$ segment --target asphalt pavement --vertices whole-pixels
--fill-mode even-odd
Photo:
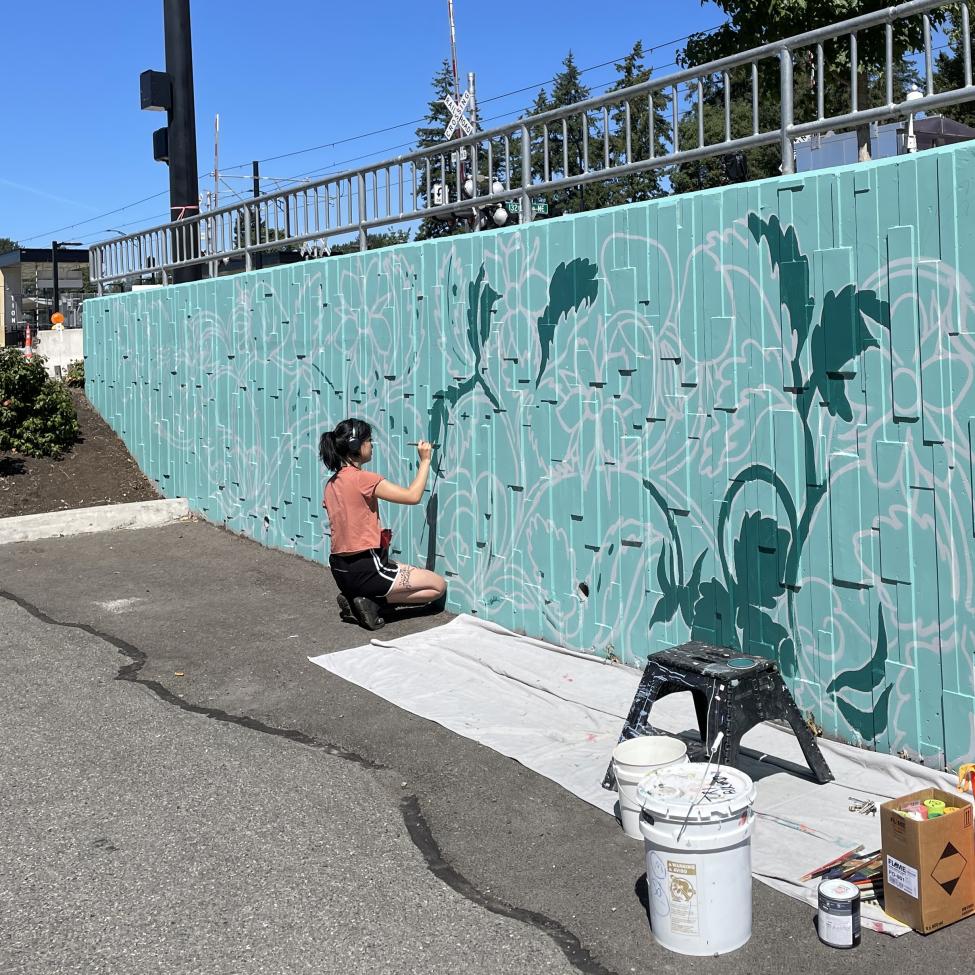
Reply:
[[[404,711],[308,663],[307,656],[368,643],[369,634],[338,619],[331,580],[322,566],[267,549],[203,523],[0,545],[0,973],[472,972],[843,973],[952,968],[969,953],[970,921],[925,938],[911,934],[897,940],[868,933],[853,953],[826,948],[816,939],[813,909],[755,883],[753,938],[742,950],[721,958],[688,958],[668,953],[652,942],[646,912],[642,845],[623,836],[614,820],[512,761]],[[439,625],[446,617],[420,616],[386,626],[384,638]]]

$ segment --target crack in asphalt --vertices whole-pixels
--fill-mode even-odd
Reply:
[[[595,959],[574,934],[557,921],[541,913],[511,905],[479,889],[445,859],[422,811],[419,798],[413,794],[400,799],[400,810],[410,839],[423,857],[429,871],[461,896],[495,914],[532,926],[547,935],[557,945],[571,965],[585,975],[617,975]],[[192,704],[176,694],[160,682],[138,676],[149,656],[133,644],[86,624],[55,619],[33,604],[13,593],[0,589],[0,597],[15,604],[42,623],[83,632],[111,645],[132,662],[120,667],[115,679],[142,685],[151,691],[163,702],[189,712],[311,747],[371,771],[390,771],[388,767],[349,750],[323,741],[297,729],[279,728],[245,715],[235,715],[218,708]]]

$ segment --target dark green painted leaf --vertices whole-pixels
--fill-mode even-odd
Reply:
[[[673,551],[671,546],[668,542],[661,551],[656,570],[658,584],[662,594],[655,605],[649,624],[650,629],[659,622],[669,622],[677,612],[679,604],[679,594],[673,582]]]
[[[693,608],[699,597],[701,575],[705,558],[707,553],[703,551],[697,559],[693,567],[691,576],[686,585],[682,586],[680,590],[680,609],[683,620],[687,625],[691,625],[693,617]]]
[[[482,264],[476,279],[468,285],[468,306],[467,313],[469,342],[477,360],[479,360],[482,346],[489,336],[491,327],[491,317],[495,305],[501,296],[486,280],[486,267]]]
[[[586,259],[575,259],[568,264],[561,262],[553,274],[549,286],[549,301],[536,323],[540,346],[540,364],[536,382],[538,386],[548,362],[552,342],[558,325],[570,312],[577,311],[584,305],[592,305],[598,294],[598,266]]]
[[[795,648],[795,645],[791,637],[786,636],[779,645],[777,655],[780,671],[787,678],[795,678],[798,674],[798,655]]]
[[[827,685],[826,694],[831,695],[848,688],[860,692],[870,692],[885,680],[885,666],[888,654],[888,640],[882,605],[878,607],[878,632],[875,650],[870,660],[861,668],[842,672]]]
[[[812,304],[810,290],[808,258],[801,253],[797,236],[794,227],[784,228],[775,214],[765,220],[752,211],[748,218],[749,229],[757,243],[765,240],[768,247],[772,268],[779,273],[780,302],[789,312],[791,328],[798,336],[798,348],[802,347],[808,336],[812,320]]]
[[[837,698],[837,706],[847,723],[856,730],[864,741],[872,741],[886,730],[889,717],[888,712],[888,701],[894,685],[889,685],[880,696],[875,707],[870,711],[864,711],[854,706],[841,698]]]
[[[691,638],[703,640],[735,649],[740,649],[735,623],[734,610],[729,593],[717,579],[713,578],[700,586],[700,597],[693,607],[693,622],[691,626]]]
[[[774,519],[764,516],[759,512],[751,512],[743,519],[738,538],[734,543],[733,554],[736,599],[740,613],[750,605],[772,607],[784,592],[779,580],[778,562],[779,552],[786,553],[789,543],[789,532],[779,527]]]

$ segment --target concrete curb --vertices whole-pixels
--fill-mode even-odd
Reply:
[[[123,529],[135,529],[162,526],[190,516],[187,499],[163,499],[147,501],[85,508],[5,518],[0,519],[0,544],[37,540],[47,538]]]

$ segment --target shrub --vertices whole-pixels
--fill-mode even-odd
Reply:
[[[85,366],[83,360],[77,360],[70,363],[67,369],[63,380],[68,387],[84,387],[85,381]]]
[[[76,410],[67,389],[60,383],[48,377],[41,357],[35,356],[28,360],[19,348],[0,348],[0,450],[14,450],[30,456],[59,456],[76,441],[79,431]]]

